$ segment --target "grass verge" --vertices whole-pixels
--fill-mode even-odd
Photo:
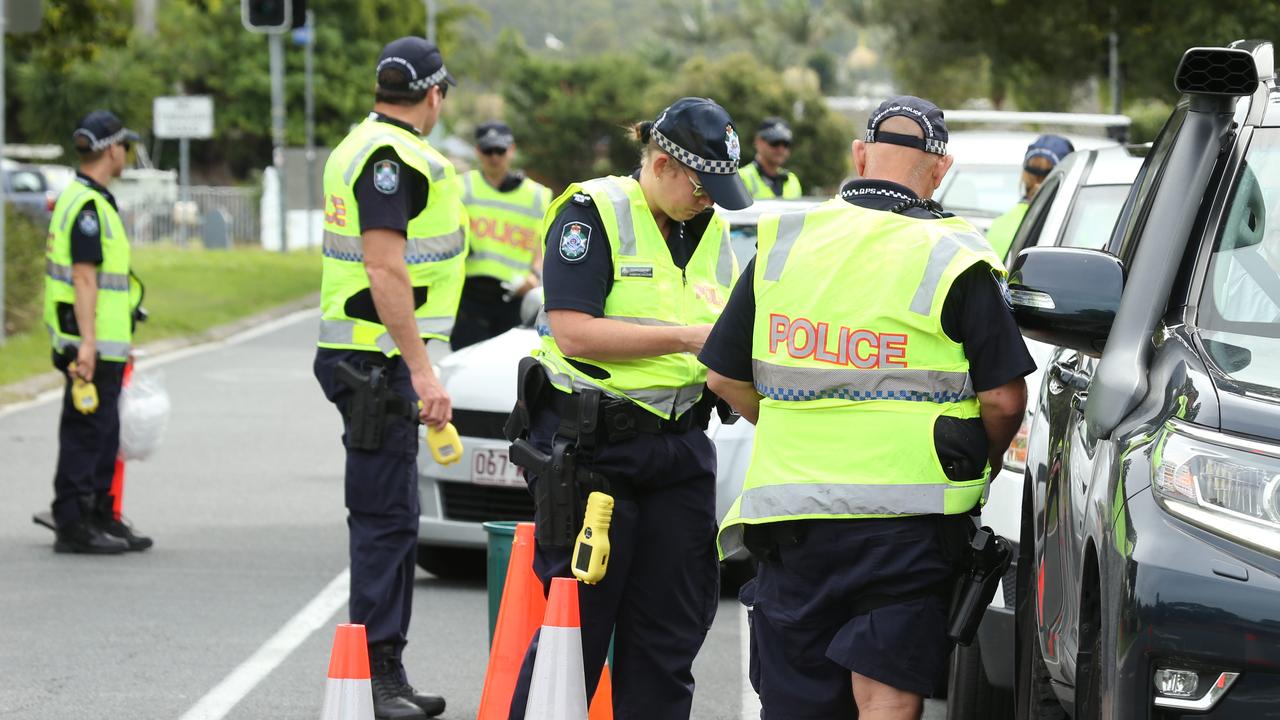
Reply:
[[[274,253],[258,249],[210,251],[159,246],[134,248],[132,266],[147,288],[144,303],[150,315],[149,321],[137,327],[134,343],[143,344],[160,339],[198,334],[217,326],[268,310],[318,291],[320,282],[321,258],[317,252]],[[48,334],[42,325],[8,338],[0,350],[0,387],[51,370]]]

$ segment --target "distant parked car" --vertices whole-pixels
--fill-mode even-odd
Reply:
[[[56,198],[51,192],[44,176],[37,167],[6,159],[0,165],[3,175],[6,202],[12,204],[20,211],[41,223],[48,223]]]
[[[526,304],[524,324],[501,335],[453,353],[439,361],[439,374],[453,401],[453,422],[464,442],[463,461],[445,466],[438,465],[424,446],[419,456],[420,519],[418,565],[431,573],[444,576],[464,574],[478,566],[480,552],[487,540],[481,524],[486,521],[533,519],[533,503],[520,470],[508,460],[508,444],[503,435],[503,425],[516,399],[515,372],[517,363],[539,344],[533,321],[541,301],[530,299]],[[714,414],[707,432],[716,444],[719,459],[717,479],[717,518],[722,517],[739,492],[750,456],[753,427],[745,421],[723,426]],[[730,241],[741,265],[755,255],[756,224],[761,213],[806,209],[818,201],[814,199],[758,201],[746,210],[721,212],[730,225]]]

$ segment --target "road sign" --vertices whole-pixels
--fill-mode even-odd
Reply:
[[[156,137],[164,139],[204,139],[211,138],[214,132],[213,109],[213,101],[211,96],[169,96],[155,98],[153,106],[153,131]]]

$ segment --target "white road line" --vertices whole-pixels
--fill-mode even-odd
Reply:
[[[750,664],[750,631],[747,607],[740,605],[740,651],[742,684],[741,701],[741,720],[760,720],[760,708],[759,699],[750,682],[749,672]]]
[[[220,340],[185,347],[153,357],[140,357],[135,364],[137,368],[144,369],[166,364],[193,356],[245,342],[262,336],[310,316],[318,316],[318,309],[308,308],[284,316]],[[0,408],[0,418],[61,398],[63,393],[63,388],[56,388],[41,393],[34,399]]]
[[[317,630],[327,625],[333,616],[348,600],[350,579],[349,570],[344,570],[251,656],[237,667],[184,714],[178,720],[221,720],[302,643]]]

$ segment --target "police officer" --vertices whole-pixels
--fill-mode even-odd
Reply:
[[[449,340],[463,281],[465,250],[465,213],[461,206],[459,183],[452,164],[423,139],[437,122],[449,87],[455,84],[436,45],[419,37],[403,37],[385,46],[377,65],[374,111],[333,150],[324,169],[325,202],[321,329],[314,370],[325,394],[342,412],[347,456],[345,475],[351,562],[350,621],[365,625],[369,644],[375,715],[379,718],[420,718],[441,714],[446,702],[438,695],[417,694],[407,681],[401,660],[410,620],[418,536],[419,502],[417,486],[418,419],[437,428],[451,419],[451,400],[434,373],[425,344],[428,339]]]
[[[130,355],[135,314],[141,299],[141,286],[131,272],[130,248],[114,197],[106,187],[124,171],[131,144],[140,138],[108,110],[95,110],[80,121],[72,139],[81,164],[75,178],[59,196],[51,218],[46,263],[44,318],[52,340],[54,365],[66,375],[52,513],[56,529],[55,552],[106,554],[144,550],[152,546],[152,539],[139,534],[116,515],[111,490],[119,444],[118,403],[126,364]],[[87,414],[77,409],[71,396],[74,378],[95,383],[98,407]]]
[[[470,220],[470,248],[466,263],[466,279],[451,345],[456,350],[501,334],[519,324],[520,298],[539,284],[542,263],[540,236],[542,217],[551,198],[551,190],[510,168],[516,149],[512,130],[500,121],[482,123],[475,131],[476,151],[481,167],[462,175],[463,198]]]
[[[987,232],[987,238],[997,256],[1004,259],[1027,212],[1031,200],[1050,171],[1067,155],[1074,151],[1073,145],[1067,138],[1057,135],[1046,134],[1038,137],[1028,146],[1023,163],[1020,183],[1023,191],[1022,199],[1011,209],[994,220]]]
[[[741,168],[740,173],[749,192],[755,199],[798,198],[803,194],[797,175],[781,167],[790,156],[793,132],[784,120],[778,117],[767,117],[759,125],[754,140],[755,156],[751,163]]]
[[[757,426],[753,456],[743,490],[722,524],[718,540],[725,557],[747,547],[761,561],[757,578],[743,587],[742,598],[751,610],[753,680],[768,720],[855,717],[885,719],[920,718],[923,697],[939,689],[950,649],[944,624],[955,563],[973,525],[969,517],[1023,417],[1026,374],[1034,368],[1003,295],[1004,270],[979,233],[929,199],[951,165],[942,111],[926,100],[905,95],[885,102],[871,115],[865,139],[853,142],[853,161],[861,179],[845,184],[840,196],[802,213],[767,216],[759,224],[759,248],[701,353],[711,388]]]
[[[614,632],[613,707],[619,717],[665,720],[689,718],[694,684],[691,667],[717,607],[718,567],[714,552],[715,456],[704,430],[713,396],[704,392],[705,370],[694,357],[730,292],[736,268],[727,225],[710,206],[741,210],[752,202],[737,173],[740,142],[729,114],[711,99],[682,98],[633,131],[643,147],[640,168],[629,177],[604,177],[570,185],[549,207],[544,264],[545,314],[538,321],[543,343],[523,368],[521,400],[531,411],[530,443],[563,465],[566,457],[578,463],[579,480],[614,496],[608,573],[599,585],[579,585],[587,695],[593,695]],[[570,548],[544,535],[549,488],[563,478],[548,466],[527,468],[540,524],[534,567],[543,582],[570,576]],[[537,643],[535,638],[525,659],[509,716],[523,719]],[[528,391],[530,375],[546,383],[540,394]],[[575,534],[584,516],[572,517]]]

